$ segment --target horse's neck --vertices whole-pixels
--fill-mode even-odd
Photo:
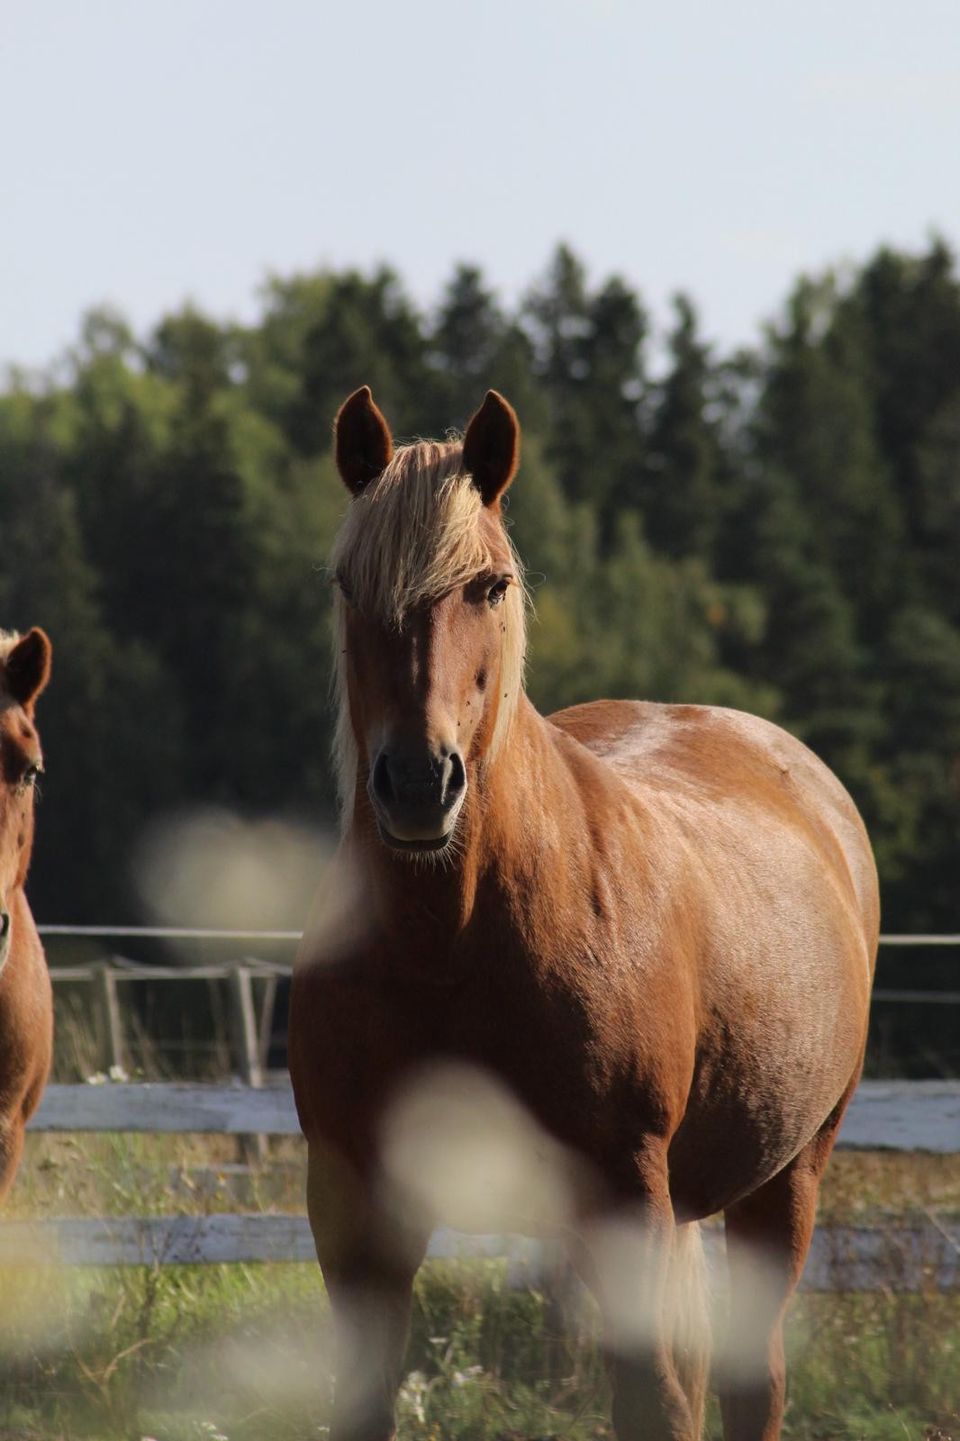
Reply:
[[[491,895],[509,895],[539,846],[541,830],[555,832],[561,818],[550,812],[550,797],[570,796],[570,776],[558,751],[556,734],[524,694],[501,751],[474,780],[474,794],[468,797],[451,853],[437,858],[410,859],[391,852],[377,839],[367,797],[358,787],[351,841],[359,849],[363,867],[373,873],[381,919],[401,934],[410,927],[412,936],[450,943],[473,919],[481,886],[487,905]],[[575,835],[565,833],[565,844],[575,843]]]

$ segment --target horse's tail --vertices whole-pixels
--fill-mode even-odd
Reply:
[[[667,1325],[676,1373],[687,1400],[694,1424],[693,1436],[700,1439],[703,1429],[710,1361],[710,1322],[706,1267],[699,1224],[692,1222],[677,1225],[674,1229],[669,1268]]]

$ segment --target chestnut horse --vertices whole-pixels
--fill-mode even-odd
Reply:
[[[331,1441],[384,1441],[393,1436],[413,1283],[435,1217],[411,1212],[391,1181],[389,1119],[398,1097],[432,1063],[471,1065],[512,1095],[544,1141],[577,1166],[571,1205],[578,1268],[597,1292],[607,1325],[614,1427],[619,1439],[699,1437],[709,1365],[697,1221],[724,1212],[729,1272],[729,1329],[741,1350],[719,1381],[725,1441],[770,1441],[780,1435],[785,1387],[782,1321],[811,1240],[818,1188],[846,1106],[860,1076],[879,923],[876,874],[865,829],[843,786],[803,744],[769,722],[724,708],[604,700],[541,717],[523,691],[525,604],[521,570],[501,518],[501,500],[519,465],[519,427],[511,406],[491,390],[459,442],[394,445],[367,386],[345,401],[334,427],[337,468],[353,498],[334,550],[339,765],[344,816],[337,918],[308,927],[294,973],[289,1051],[296,1100],[309,1151],[308,1211],[342,1349]],[[630,1226],[630,1242],[603,1276],[605,1241]],[[623,1326],[624,1283],[651,1326]]]
[[[49,680],[51,645],[45,633],[36,627],[23,637],[0,631],[0,1198],[9,1190],[21,1158],[26,1123],[38,1105],[49,1072],[52,1053],[53,1008],[51,986],[44,955],[24,889],[33,841],[35,784],[42,771],[42,754],[34,720],[35,701]]]

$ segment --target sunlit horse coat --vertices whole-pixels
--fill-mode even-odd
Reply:
[[[731,1276],[730,1331],[742,1347],[736,1369],[718,1378],[726,1441],[774,1441],[785,1401],[781,1319],[809,1248],[819,1181],[862,1063],[879,918],[875,870],[863,826],[845,789],[803,744],[764,720],[717,708],[604,701],[541,717],[522,691],[524,607],[520,570],[500,517],[500,498],[518,466],[518,428],[511,407],[491,391],[460,445],[419,444],[397,451],[366,387],[344,404],[336,428],[337,463],[353,500],[333,557],[338,586],[339,760],[345,805],[337,922],[308,929],[294,982],[290,1026],[291,1072],[310,1155],[309,1214],[344,1348],[331,1441],[383,1441],[392,1436],[412,1285],[432,1218],[403,1215],[384,1160],[384,1135],[397,1095],[432,1061],[465,1062],[509,1089],[560,1152],[578,1163],[571,1193],[578,1266],[597,1292],[609,1326],[615,1431],[620,1440],[700,1436],[708,1364],[696,1220],[724,1210]],[[617,1325],[602,1239],[631,1226],[629,1278],[654,1333]]]

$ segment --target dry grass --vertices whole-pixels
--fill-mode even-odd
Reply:
[[[821,1191],[819,1218],[821,1223],[864,1222],[879,1214],[903,1216],[933,1212],[944,1217],[960,1212],[960,1154],[936,1155],[922,1153],[837,1151],[832,1158]]]
[[[298,1138],[270,1138],[266,1163],[252,1166],[244,1158],[239,1137],[194,1135],[66,1134],[31,1134],[27,1136],[23,1166],[4,1209],[8,1218],[115,1215],[208,1214],[245,1210],[301,1213],[305,1206],[305,1144]]]

